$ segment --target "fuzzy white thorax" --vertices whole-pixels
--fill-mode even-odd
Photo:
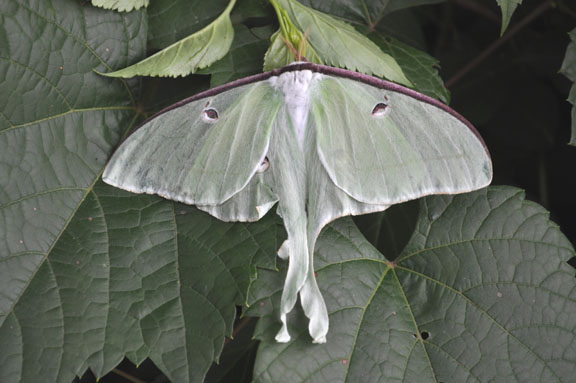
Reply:
[[[310,102],[310,91],[313,84],[322,78],[323,74],[307,70],[293,71],[283,73],[279,76],[272,77],[268,80],[272,86],[281,89],[284,95],[284,104],[287,109],[290,118],[298,140],[299,146],[302,150],[306,132],[306,128]]]

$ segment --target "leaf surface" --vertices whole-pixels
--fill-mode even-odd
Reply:
[[[129,78],[135,76],[150,76],[171,77],[186,76],[208,66],[223,57],[227,54],[234,38],[234,30],[230,18],[230,13],[235,4],[236,0],[231,0],[225,10],[210,24],[201,30],[177,42],[149,57],[135,64],[120,70],[109,73],[100,73],[105,76],[113,77]]]
[[[438,196],[422,199],[413,235],[395,261],[391,262],[366,242],[349,219],[340,220],[327,227],[320,237],[315,262],[319,284],[330,312],[330,329],[326,345],[311,345],[301,313],[292,318],[297,339],[287,344],[276,344],[272,339],[279,326],[275,313],[278,295],[276,279],[272,273],[265,273],[260,283],[262,295],[251,297],[261,303],[253,306],[253,312],[265,316],[260,320],[257,335],[262,341],[258,354],[254,377],[255,382],[384,382],[570,382],[576,367],[574,320],[576,316],[576,286],[573,268],[566,263],[574,254],[573,247],[539,205],[525,200],[522,191],[509,187],[495,187],[457,196]]]

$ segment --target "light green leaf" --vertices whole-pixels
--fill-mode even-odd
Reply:
[[[563,63],[560,71],[574,83],[576,80],[576,29],[575,29],[568,33],[572,40],[568,45]],[[569,94],[568,101],[573,105],[572,112],[572,133],[570,141],[570,145],[576,146],[576,84],[573,84]]]
[[[252,297],[262,303],[253,305],[252,313],[263,315],[255,335],[261,339],[254,375],[254,382],[393,382],[570,382],[576,369],[574,319],[576,315],[576,293],[574,271],[566,262],[575,255],[573,247],[541,206],[524,199],[524,193],[512,187],[494,187],[467,194],[429,197],[421,200],[418,219],[411,238],[393,263],[369,245],[349,219],[342,219],[327,227],[321,235],[315,257],[318,281],[330,313],[330,329],[326,345],[312,345],[301,313],[291,319],[297,339],[288,344],[276,344],[272,339],[279,326],[275,313],[282,276],[267,271],[258,282],[261,295]]]
[[[514,12],[519,5],[522,4],[522,0],[496,0],[501,9],[502,14],[502,18],[501,35],[503,35],[507,28]]]
[[[323,13],[307,7],[294,0],[276,0],[287,13],[290,19],[299,30],[306,34],[310,46],[317,54],[322,63],[333,66],[347,68],[351,70],[383,77],[402,84],[411,85],[400,67],[393,58],[379,49],[377,45],[361,34],[348,24]]]
[[[95,6],[107,9],[111,9],[122,12],[127,12],[138,9],[142,7],[147,7],[149,3],[149,0],[92,0],[92,4]]]
[[[236,0],[232,0],[222,14],[209,25],[203,29],[173,44],[159,52],[131,66],[114,72],[100,74],[110,77],[118,77],[127,78],[135,76],[163,76],[175,77],[188,75],[208,66],[226,55],[232,43],[234,36],[234,32],[230,18],[230,13],[235,4]]]

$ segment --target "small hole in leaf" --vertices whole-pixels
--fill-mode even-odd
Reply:
[[[263,161],[260,164],[257,170],[257,172],[261,173],[267,170],[270,166],[270,162],[268,158],[269,157],[265,157]]]
[[[421,336],[422,340],[427,340],[429,338],[430,334],[427,332],[425,331],[421,333]]]
[[[497,292],[497,297],[501,298],[503,296],[502,292]]]
[[[371,114],[375,117],[383,117],[388,113],[389,109],[388,103],[384,103],[382,102],[377,104],[373,107]]]
[[[202,115],[203,119],[207,122],[215,122],[219,119],[219,115],[217,111],[215,109],[211,108],[209,109],[205,109],[203,110]]]

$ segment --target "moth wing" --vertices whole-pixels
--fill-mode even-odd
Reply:
[[[171,109],[146,123],[130,136],[115,152],[105,170],[103,180],[111,185],[136,193],[158,194],[166,198],[189,204],[204,205],[214,205],[221,204],[246,187],[266,155],[270,139],[270,131],[281,100],[280,94],[266,82],[262,81],[234,88],[210,97],[199,99]]]
[[[492,175],[491,161],[482,141],[468,125],[447,110],[409,95],[395,91],[383,89],[350,79],[328,76],[324,76],[314,89],[311,98],[310,122],[316,131],[319,157],[334,184],[360,202],[390,205],[432,194],[452,194],[470,191],[489,185]]]

